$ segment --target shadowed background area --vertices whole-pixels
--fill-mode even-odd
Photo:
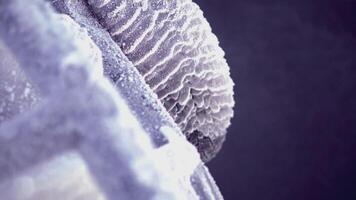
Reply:
[[[234,117],[226,141],[220,154],[208,164],[226,200],[289,200],[298,199],[309,200],[319,199],[352,200],[356,199],[356,122],[354,118],[356,107],[355,103],[356,89],[356,1],[350,0],[329,1],[325,0],[304,1],[274,1],[204,0],[194,0],[204,11],[206,16],[226,53],[226,57],[231,68],[231,74],[236,83],[235,90],[237,104]]]

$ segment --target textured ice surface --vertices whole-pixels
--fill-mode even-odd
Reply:
[[[18,114],[23,112],[31,108],[38,100],[38,96],[29,80],[26,77],[13,56],[6,47],[0,39],[0,124],[3,122],[12,118]]]
[[[125,102],[110,82],[102,76],[101,52],[88,36],[85,29],[80,28],[71,18],[56,14],[40,0],[33,0],[31,4],[23,0],[14,0],[10,2],[0,1],[0,35],[28,76],[37,87],[43,99],[35,108],[0,125],[0,194],[9,199],[177,199],[222,199],[206,168],[201,165],[196,149],[184,139],[168,121],[166,127],[158,122],[156,129],[167,139],[167,143],[154,149],[148,134],[141,127],[141,117],[138,121]],[[132,80],[137,86],[141,87],[139,80]],[[141,107],[143,102],[149,104],[150,100],[141,99]],[[124,69],[125,62],[119,62]],[[184,162],[184,166],[178,165]]]
[[[88,1],[101,24],[107,29],[111,36],[117,43],[128,58],[143,76],[148,85],[152,88],[189,141],[196,146],[202,157],[206,161],[212,158],[219,150],[225,138],[226,130],[229,125],[233,112],[232,108],[234,104],[233,95],[233,85],[229,72],[229,68],[224,58],[224,53],[219,46],[216,38],[198,6],[190,0],[113,0],[107,1],[97,0]]]

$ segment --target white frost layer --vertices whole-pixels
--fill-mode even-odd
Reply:
[[[168,139],[169,143],[161,147],[156,150],[153,156],[155,163],[159,163],[160,167],[164,170],[171,173],[166,178],[174,176],[174,180],[176,181],[176,193],[181,194],[180,198],[185,199],[199,199],[199,197],[192,186],[190,179],[195,170],[201,162],[200,157],[194,146],[188,142],[183,135],[177,135],[175,131],[171,127],[167,126],[164,126],[159,129]],[[187,191],[184,193],[180,192],[182,191]]]
[[[13,179],[4,181],[0,185],[0,191],[2,199],[11,200],[56,200],[69,199],[78,200],[82,199],[89,200],[105,200],[104,195],[100,192],[91,177],[85,164],[79,155],[74,153],[70,153],[58,157],[49,161],[46,163],[38,166]]]

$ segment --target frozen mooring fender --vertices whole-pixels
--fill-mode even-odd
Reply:
[[[25,0],[14,0],[10,1],[0,0],[0,37],[38,91],[41,100],[36,107],[1,124],[0,129],[0,188],[1,198],[8,199],[131,199],[223,199],[207,169],[201,161],[195,147],[186,141],[179,129],[156,97],[147,86],[142,78],[118,47],[96,21],[91,18],[79,1],[55,2],[57,10],[70,14],[71,18],[66,15],[57,14],[48,3],[40,0],[33,0],[30,4]],[[103,76],[104,72],[120,75],[114,85]]]

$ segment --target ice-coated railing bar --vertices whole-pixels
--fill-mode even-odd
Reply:
[[[22,63],[23,69],[32,80],[37,85],[44,96],[49,96],[56,84],[61,83],[58,68],[61,64],[62,60],[68,53],[66,52],[70,46],[67,42],[56,45],[56,41],[47,34],[51,32],[49,27],[49,23],[55,21],[50,18],[48,23],[42,20],[48,17],[53,17],[48,11],[47,7],[42,14],[39,10],[45,6],[38,2],[24,6],[21,1],[0,1],[0,2],[0,20],[1,24],[0,31],[1,36],[14,53],[20,62]],[[0,139],[1,147],[1,179],[26,167],[30,167],[45,158],[53,154],[60,152],[60,146],[70,149],[70,147],[62,144],[60,139],[54,143],[51,139],[58,136],[43,133],[44,128],[49,128],[47,121],[45,120],[40,124],[29,123],[28,119],[39,117],[34,113],[27,113],[23,116],[3,125],[0,130],[1,135]],[[59,38],[57,32],[57,39],[61,39],[65,42],[68,38],[63,35]],[[47,16],[41,19],[39,15]]]
[[[144,141],[148,142],[148,138],[143,132],[128,109],[107,80],[102,77],[92,83],[90,78],[96,67],[85,56],[85,49],[81,49],[75,41],[76,39],[64,25],[60,23],[52,9],[41,1],[33,0],[30,5],[24,0],[15,0],[11,1],[0,1],[0,35],[22,65],[24,70],[38,86],[47,103],[41,105],[26,117],[15,120],[1,127],[1,143],[11,141],[8,145],[2,146],[3,154],[1,168],[4,172],[19,173],[26,167],[31,167],[40,158],[60,153],[62,141],[66,142],[66,130],[72,135],[80,134],[81,141],[78,150],[85,161],[92,175],[108,199],[150,199],[156,196],[176,199],[173,193],[166,192],[160,186],[157,171],[149,162],[144,162],[144,148],[150,147]],[[145,165],[145,174],[149,173],[157,184],[149,184],[140,180],[140,171],[131,166],[139,161]],[[66,123],[61,123],[63,130],[51,130],[51,125],[56,124],[61,121]],[[38,138],[38,131],[42,131],[50,137]],[[19,146],[21,154],[25,154],[23,150],[28,149],[27,154],[18,156],[16,150]],[[43,123],[44,127],[37,127],[32,123]],[[75,55],[75,63],[67,62]],[[45,150],[49,150],[50,154],[41,154]],[[73,141],[67,141],[70,144],[77,141],[76,136]],[[64,149],[70,149],[72,145],[67,145]],[[65,91],[62,96],[55,94]],[[25,137],[24,130],[31,138]],[[46,117],[44,122],[37,121]],[[27,125],[23,120],[29,120]]]

